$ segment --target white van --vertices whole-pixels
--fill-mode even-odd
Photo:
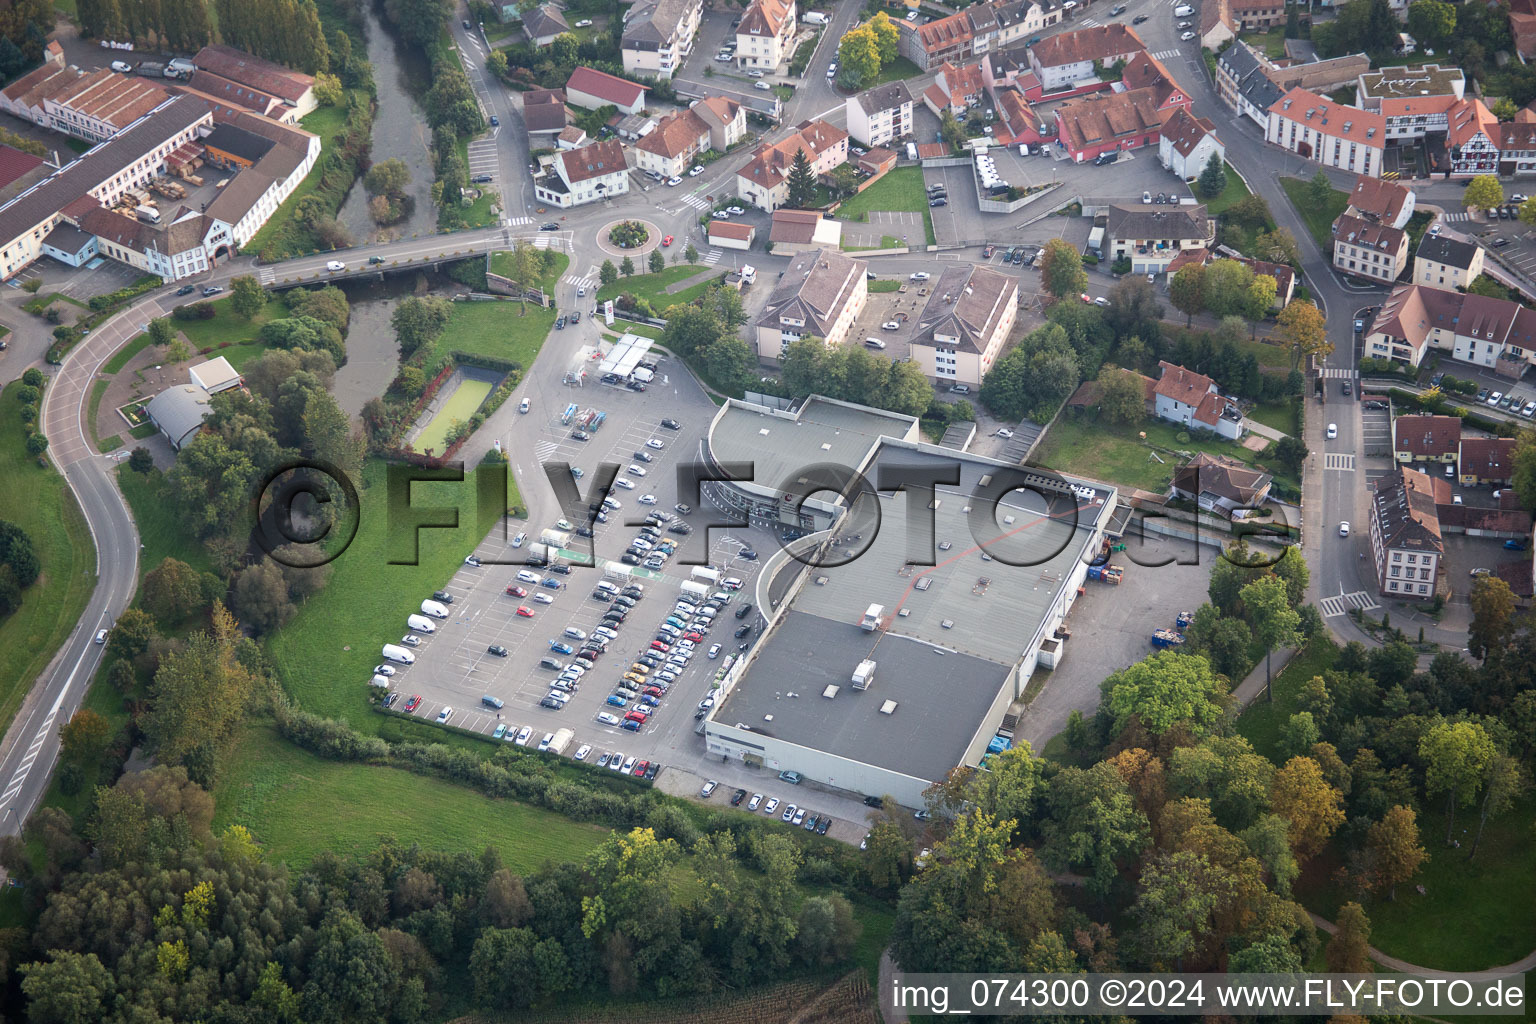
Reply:
[[[407,665],[413,664],[415,660],[415,654],[403,647],[391,644],[384,644],[381,651],[382,657],[389,661]]]
[[[449,616],[448,608],[443,604],[434,600],[429,599],[422,601],[420,608],[422,613],[436,619],[447,619]]]
[[[1195,13],[1193,7],[1187,4],[1183,4],[1174,8],[1174,16],[1180,18],[1192,16]]]
[[[618,592],[619,588],[614,583],[604,580],[600,580],[595,585],[595,589],[610,594]]]
[[[881,350],[886,349],[886,343],[881,339],[874,337],[866,337],[863,343],[867,346]]]
[[[540,583],[542,578],[538,574],[525,570],[519,572],[516,577],[519,582],[532,584],[536,584]]]
[[[412,614],[408,619],[408,627],[413,630],[424,633],[430,634],[435,633],[435,624],[429,619],[424,616]]]

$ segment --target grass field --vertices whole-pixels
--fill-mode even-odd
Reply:
[[[874,81],[867,83],[866,88],[894,81],[903,81],[920,76],[923,72],[913,62],[903,57],[898,57],[892,62],[882,67],[877,77]]]
[[[1272,686],[1274,701],[1270,702],[1261,696],[1240,715],[1237,721],[1237,731],[1250,740],[1258,752],[1272,758],[1278,755],[1280,728],[1298,708],[1297,697],[1303,683],[1331,667],[1338,652],[1331,639],[1321,639],[1310,644],[1295,655],[1282,672],[1276,673]]]
[[[271,858],[301,867],[327,849],[345,856],[365,857],[383,835],[439,851],[476,853],[494,846],[510,869],[528,873],[546,861],[578,861],[603,840],[609,829],[577,823],[555,813],[516,802],[494,799],[458,785],[388,768],[322,760],[284,741],[272,726],[256,725],[244,733],[228,760],[216,789],[215,832],[236,823],[249,827]]]
[[[866,221],[870,212],[881,211],[922,213],[927,245],[933,245],[935,241],[922,170],[914,165],[892,170],[863,192],[849,199],[838,208],[837,217],[845,220]]]
[[[1332,240],[1332,224],[1348,205],[1348,193],[1333,188],[1328,204],[1319,207],[1312,199],[1309,181],[1298,178],[1282,176],[1279,182],[1320,248],[1327,249]]]
[[[900,289],[902,282],[895,280],[877,280],[868,282],[868,292],[873,293],[886,293],[895,292]]]
[[[1165,421],[1149,420],[1130,426],[1113,425],[1102,421],[1064,417],[1054,424],[1046,435],[1036,456],[1038,463],[1071,475],[1075,474],[1127,486],[1160,492],[1166,492],[1179,461],[1169,450],[1199,452],[1228,456],[1252,464],[1255,455],[1237,444],[1215,439],[1177,440],[1179,426]],[[1151,449],[1137,438],[1138,432],[1146,432],[1148,443],[1157,447],[1162,464],[1150,456]],[[1274,472],[1279,467],[1265,467]]]
[[[1258,404],[1247,414],[1249,418],[1271,428],[1291,435],[1295,430],[1294,415],[1288,403],[1280,402]]]
[[[0,662],[0,731],[7,727],[31,685],[75,627],[95,586],[96,553],[89,530],[72,493],[51,464],[45,468],[26,452],[16,393],[21,383],[13,382],[0,393],[0,493],[8,496],[0,505],[0,517],[14,523],[30,536],[42,569],[37,581],[23,592],[20,609],[0,621],[0,648],[8,654]]]
[[[466,472],[464,483],[422,483],[412,486],[411,502],[418,509],[452,506],[459,508],[459,528],[411,530],[403,512],[391,516],[386,491],[386,466],[380,461],[370,461],[364,469],[358,532],[349,548],[332,563],[333,574],[328,586],[302,604],[296,616],[267,642],[268,653],[284,686],[307,711],[347,720],[357,730],[373,734],[386,719],[366,710],[368,669],[379,660],[380,647],[406,633],[405,619],[418,610],[420,600],[444,585],[482,538],[491,524],[478,522],[473,471]],[[414,560],[416,564],[389,564],[392,557],[401,562]],[[419,543],[419,553],[412,553],[413,536]]]
[[[456,421],[467,421],[491,390],[491,382],[479,380],[463,380],[413,444],[416,451],[443,451],[446,447],[446,436]]]
[[[1229,163],[1224,165],[1226,172],[1226,186],[1220,195],[1207,203],[1208,213],[1212,216],[1218,215],[1251,193]]]
[[[97,379],[92,385],[87,414],[89,434],[92,441],[96,441],[99,436],[98,431],[98,425],[99,405],[104,394],[110,384],[109,380]],[[112,424],[114,433],[122,424],[121,417],[117,416],[115,412],[110,412],[109,416],[117,422]]]
[[[453,312],[446,329],[435,344],[439,352],[461,351],[516,361],[525,368],[531,365],[552,329],[559,312],[553,307],[545,308],[530,304],[524,310],[520,303],[498,302],[459,302],[453,304]],[[558,253],[557,267],[545,276],[546,286],[550,289],[564,271],[569,257]]]
[[[712,269],[703,265],[679,264],[664,268],[661,272],[653,274],[637,274],[627,278],[621,277],[615,284],[602,286],[597,293],[597,301],[615,298],[621,294],[630,294],[648,301],[659,313],[670,305],[686,303],[698,297],[707,287],[707,283],[693,286],[674,293],[667,293],[667,287]]]
[[[202,544],[189,540],[180,519],[159,493],[163,474],[157,469],[143,475],[128,468],[125,463],[119,463],[117,481],[133,515],[142,546],[140,553],[140,575],[156,567],[167,556],[174,557],[201,571],[211,570],[212,566]]]
[[[1270,60],[1278,60],[1285,57],[1285,28],[1284,24],[1279,24],[1262,33],[1248,33],[1241,36],[1241,40],[1254,49],[1264,53]]]

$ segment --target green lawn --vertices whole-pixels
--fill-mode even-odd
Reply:
[[[1282,59],[1286,56],[1284,47],[1285,37],[1285,26],[1281,24],[1275,26],[1263,33],[1248,33],[1240,36],[1241,40],[1256,50],[1265,54],[1270,60],[1277,60]]]
[[[868,292],[873,293],[884,293],[895,292],[899,290],[902,282],[892,279],[890,280],[879,280],[869,281],[867,285]]]
[[[232,313],[228,298],[212,302],[217,314],[209,320],[172,321],[174,328],[185,336],[196,354],[210,348],[209,354],[196,360],[224,356],[237,371],[267,349],[257,339],[261,327],[270,320],[288,316],[287,305],[280,299],[270,297],[266,305],[250,322]]]
[[[146,333],[141,333],[132,341],[116,352],[104,365],[101,372],[107,375],[114,375],[122,370],[130,360],[151,343],[150,335]]]
[[[1236,444],[1217,439],[1176,440],[1180,425],[1152,419],[1130,426],[1114,425],[1086,418],[1064,417],[1051,426],[1034,461],[1070,475],[1078,475],[1151,491],[1165,492],[1180,461],[1170,450],[1208,453],[1228,456],[1250,464],[1255,461],[1253,453]],[[1146,432],[1148,444],[1158,447],[1156,453],[1164,462],[1151,457],[1152,450],[1137,437],[1138,432]],[[1279,467],[1265,467],[1274,472]]]
[[[511,801],[490,798],[465,787],[395,769],[323,760],[285,742],[271,726],[254,726],[242,736],[222,770],[216,790],[215,832],[233,823],[247,826],[266,849],[268,858],[301,867],[327,849],[344,856],[366,857],[383,835],[438,851],[479,853],[488,846],[495,847],[508,867],[519,873],[531,872],[546,861],[579,861],[607,835],[609,829],[577,823],[552,812]]]
[[[1536,801],[1528,795],[1503,816],[1489,821],[1475,862],[1466,860],[1478,822],[1472,809],[1459,810],[1453,831],[1461,849],[1445,845],[1446,821],[1441,801],[1420,812],[1421,843],[1430,857],[1411,884],[1398,886],[1395,901],[1375,899],[1364,907],[1372,925],[1371,946],[1416,965],[1450,971],[1481,970],[1513,962],[1536,948],[1536,916],[1529,911],[1536,898],[1536,857],[1530,856],[1530,824],[1536,813]],[[1308,908],[1333,920],[1345,899],[1331,884],[1302,885],[1299,894]]]
[[[418,451],[443,451],[446,447],[446,436],[456,421],[467,421],[491,391],[491,382],[481,380],[463,380],[426,427],[412,446]]]
[[[163,474],[157,469],[145,475],[129,469],[124,461],[118,467],[118,484],[133,515],[142,546],[140,553],[140,576],[153,569],[167,556],[174,557],[201,571],[211,570],[211,563],[202,544],[188,539],[186,530],[179,517],[159,493]]]
[[[320,107],[300,119],[300,126],[320,137],[322,146],[322,156],[299,185],[280,206],[276,212],[249,241],[243,250],[247,253],[259,253],[267,245],[293,232],[294,236],[290,241],[313,245],[313,237],[308,228],[294,222],[295,210],[301,200],[319,189],[323,180],[326,164],[323,153],[332,147],[334,137],[344,127],[348,108],[344,102],[332,107]],[[299,255],[296,249],[285,255]]]
[[[452,218],[447,215],[447,207],[439,207],[439,230],[462,230],[483,227],[496,222],[496,216],[491,208],[499,202],[499,193],[471,185],[482,193],[466,207],[461,207]],[[469,136],[459,138],[457,145],[460,157],[465,167],[469,165],[467,149]]]
[[[93,382],[88,409],[88,428],[90,437],[94,442],[98,437],[98,418],[100,401],[111,382],[102,378]],[[122,420],[113,413],[112,415],[118,422],[119,426]]]
[[[671,305],[690,302],[707,288],[707,283],[693,286],[674,293],[667,293],[667,287],[713,269],[702,265],[684,263],[666,267],[658,274],[637,274],[628,278],[622,277],[614,284],[601,286],[597,294],[597,301],[615,298],[621,294],[630,294],[648,301],[659,312]]]
[[[1297,695],[1304,682],[1332,667],[1338,649],[1329,638],[1322,638],[1310,644],[1294,656],[1284,669],[1275,676],[1272,686],[1274,699],[1272,703],[1261,696],[1237,719],[1237,730],[1251,742],[1257,751],[1272,759],[1278,757],[1280,727],[1297,709]]]
[[[867,221],[869,213],[877,211],[900,212],[916,212],[922,214],[927,245],[936,244],[926,194],[926,190],[921,167],[914,165],[894,169],[863,192],[849,199],[838,208],[836,216],[843,220]],[[909,243],[916,244],[914,239],[908,237]]]
[[[554,308],[529,304],[525,310],[519,302],[454,302],[453,312],[446,329],[436,343],[438,352],[458,351],[511,360],[525,368],[530,367],[553,327],[559,312]],[[568,263],[568,256],[557,254],[556,266],[545,277],[544,288],[551,290]]]
[[[1291,434],[1295,429],[1294,417],[1290,405],[1285,402],[1272,402],[1257,405],[1247,414],[1249,418],[1282,433]]]
[[[1329,202],[1320,207],[1312,199],[1309,181],[1298,178],[1282,176],[1280,182],[1300,217],[1302,218],[1319,247],[1326,251],[1332,240],[1332,224],[1348,205],[1348,193],[1336,189],[1332,190]]]
[[[1249,191],[1235,170],[1228,162],[1224,164],[1226,171],[1226,185],[1221,194],[1207,203],[1208,213],[1212,216],[1218,215],[1248,195]]]
[[[375,460],[367,463],[359,493],[361,505],[358,531],[350,547],[332,563],[333,574],[328,586],[305,602],[293,619],[267,641],[268,654],[283,685],[305,709],[321,715],[344,719],[358,730],[371,733],[391,719],[367,711],[369,668],[379,660],[379,648],[406,633],[406,618],[417,611],[422,597],[445,585],[493,524],[479,522],[473,471],[466,471],[464,483],[419,483],[412,486],[411,502],[415,509],[450,506],[460,510],[457,529],[412,529],[403,511],[393,513],[388,506],[385,463]],[[533,635],[543,637],[543,628],[530,624]],[[415,558],[415,564],[390,564],[392,558],[402,562]],[[419,553],[413,554],[412,539],[419,541]],[[463,304],[472,307],[493,305],[486,303]]]
[[[23,592],[20,609],[0,621],[0,649],[8,653],[0,662],[0,730],[8,727],[25,694],[76,625],[95,586],[96,554],[89,530],[72,493],[51,464],[45,467],[26,453],[17,391],[22,385],[14,381],[0,393],[0,492],[9,495],[0,516],[20,527],[31,539],[42,570],[37,580]]]
[[[921,76],[922,72],[913,62],[903,57],[898,57],[891,63],[883,67],[875,80],[867,84],[866,88],[872,87],[894,81],[903,81]]]

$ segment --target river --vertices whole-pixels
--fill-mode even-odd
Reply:
[[[406,87],[406,77],[412,73],[427,79],[424,57],[400,45],[383,24],[374,4],[364,4],[368,58],[373,65],[378,104],[373,121],[371,157],[375,161],[394,158],[404,161],[412,174],[408,192],[415,204],[406,219],[387,227],[377,227],[367,209],[368,197],[360,179],[348,195],[337,217],[348,230],[356,243],[435,233],[437,219],[430,192],[435,173],[429,151],[431,135],[420,107]]]

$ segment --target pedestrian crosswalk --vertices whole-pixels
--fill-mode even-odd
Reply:
[[[1151,54],[1156,60],[1168,60],[1182,55],[1182,50],[1175,48]]]
[[[1440,218],[1443,222],[1452,223],[1469,221],[1473,219],[1472,215],[1468,212],[1465,211],[1457,213],[1450,213],[1442,214]]]
[[[1319,603],[1324,617],[1335,617],[1343,615],[1353,608],[1369,611],[1380,607],[1369,593],[1365,591],[1359,591],[1348,594],[1342,594],[1323,598]]]
[[[1355,458],[1353,454],[1339,453],[1325,453],[1324,469],[1353,472],[1355,468]]]
[[[573,285],[580,289],[590,288],[594,286],[596,282],[596,277],[592,275],[584,276],[580,276],[573,274],[567,274],[560,279],[562,283]]]
[[[1357,371],[1350,368],[1342,368],[1326,367],[1321,372],[1323,378],[1328,379],[1348,379],[1353,380],[1356,376]]]
[[[722,251],[717,248],[711,248],[701,261],[704,265],[715,265],[720,261],[723,255]]]
[[[710,208],[710,204],[706,199],[701,196],[693,194],[689,194],[682,197],[683,203],[689,206],[702,211]]]
[[[275,270],[269,267],[258,268],[257,280],[264,287],[273,283],[276,279]]]
[[[533,244],[536,249],[540,249],[559,248],[558,240],[545,233],[540,233],[534,237]]]
[[[504,226],[520,226],[533,223],[533,218],[530,216],[524,216],[520,217],[510,217],[504,218]]]

